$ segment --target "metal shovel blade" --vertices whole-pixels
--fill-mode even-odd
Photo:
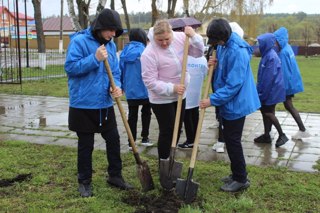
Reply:
[[[177,179],[176,186],[176,193],[180,199],[184,200],[186,202],[184,203],[189,203],[193,202],[196,198],[198,189],[200,184],[196,182],[195,182],[190,178],[192,178],[193,168],[191,172],[189,167],[187,180],[181,179]]]
[[[177,179],[181,177],[182,169],[183,164],[174,160],[166,159],[160,159],[160,183],[163,188],[167,190],[171,190],[175,186]]]
[[[142,191],[145,192],[149,191],[154,189],[154,183],[151,174],[150,170],[146,162],[147,161],[142,161],[142,163],[141,164],[137,164],[137,171],[140,182],[142,187]]]

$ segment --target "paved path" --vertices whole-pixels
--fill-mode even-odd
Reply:
[[[0,94],[0,140],[21,140],[28,141],[32,143],[71,146],[76,147],[77,139],[76,134],[68,130],[67,124],[68,110],[68,98],[63,98],[36,96],[30,96],[10,95]],[[275,141],[277,134],[275,130],[272,131],[273,140],[272,145],[268,144],[254,144],[252,140],[263,132],[263,127],[261,113],[258,111],[248,116],[247,116],[242,139],[245,156],[247,164],[262,166],[268,165],[281,166],[287,167],[291,170],[309,172],[316,172],[317,170],[313,167],[320,158],[320,114],[308,113],[302,113],[301,115],[306,127],[313,136],[307,139],[302,140],[290,140],[286,144],[279,148],[275,148]],[[215,119],[214,108],[212,107],[207,109],[203,125],[199,148],[198,159],[206,161],[222,160],[229,161],[228,157],[226,153],[215,153],[211,148],[213,144],[217,139],[217,123]],[[283,130],[289,138],[298,130],[297,126],[291,115],[286,112],[275,112],[282,126]],[[118,122],[121,139],[121,152],[128,152],[127,139],[126,132],[116,106],[115,105],[116,112],[119,116]],[[152,114],[152,120],[150,130],[150,138],[152,142],[157,142],[158,129],[155,117]],[[191,150],[185,150],[177,149],[176,158],[186,158],[190,159],[191,154]],[[157,155],[157,151],[156,146],[146,148],[138,145],[139,151],[146,151],[147,154],[153,155]],[[97,133],[95,147],[97,149],[105,149],[104,141]],[[179,142],[185,142],[185,137],[183,133]],[[127,109],[127,103],[123,102],[124,109]],[[138,136],[141,129],[141,125],[138,125]]]

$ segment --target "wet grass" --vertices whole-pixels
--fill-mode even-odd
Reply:
[[[301,56],[297,56],[297,61],[299,65],[304,83],[305,91],[296,95],[294,98],[294,105],[299,111],[303,112],[307,112],[320,113],[320,97],[318,94],[320,78],[320,57],[312,57],[306,58]],[[62,78],[58,78],[46,79],[35,81],[26,81],[21,85],[4,84],[0,84],[0,93],[12,94],[27,95],[51,96],[58,97],[68,97],[68,91],[67,78],[66,77]],[[256,79],[258,66],[260,59],[261,58],[253,57],[251,62],[253,74]],[[283,104],[277,104],[277,110],[285,111]]]
[[[138,189],[130,193],[109,187],[105,182],[106,160],[104,151],[95,150],[93,156],[93,164],[94,172],[93,177],[94,197],[84,199],[80,198],[77,191],[76,158],[77,154],[75,148],[56,146],[31,144],[23,141],[0,141],[0,153],[1,159],[0,164],[0,212],[125,212],[149,212],[145,206],[164,196],[158,181],[157,161],[155,158],[142,154],[142,159],[147,159],[155,184],[156,189],[147,193],[142,193],[138,190],[142,188],[136,175],[136,166],[132,154],[123,154],[123,176]],[[222,192],[218,189],[221,185],[220,178],[229,174],[229,164],[222,162],[197,162],[193,177],[194,181],[199,182],[200,186],[196,201],[188,205],[184,204],[178,205],[180,213],[223,212],[320,212],[320,195],[319,191],[320,185],[320,173],[304,173],[289,171],[285,168],[248,166],[249,176],[252,184],[250,188],[243,192],[234,194]],[[24,180],[15,182],[9,186],[1,185],[6,180],[11,180],[19,175],[31,175]],[[188,161],[181,160],[184,164],[182,177],[186,179]],[[162,210],[155,212],[165,212],[167,205],[163,205]],[[142,202],[134,202],[136,200]],[[141,201],[149,201],[144,203]],[[319,161],[317,167],[319,168]]]

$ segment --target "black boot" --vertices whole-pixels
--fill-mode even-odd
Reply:
[[[107,183],[122,190],[128,190],[133,189],[133,186],[128,183],[126,183],[121,175],[119,176],[109,176],[108,180],[107,178]]]
[[[92,189],[91,181],[86,181],[88,180],[79,182],[79,184],[78,191],[80,192],[80,196],[83,197],[91,197],[93,196]]]

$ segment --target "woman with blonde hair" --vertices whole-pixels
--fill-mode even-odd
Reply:
[[[195,57],[202,57],[204,49],[203,39],[200,35],[196,33],[192,27],[186,26],[183,32],[173,32],[168,20],[158,20],[150,30],[148,36],[150,43],[146,48],[141,56],[142,72],[142,78],[147,88],[152,109],[157,119],[159,126],[158,149],[158,155],[159,159],[166,159],[169,157],[174,127],[178,96],[183,94],[183,98],[180,121],[180,129],[184,117],[185,101],[185,92],[189,79],[188,74],[184,84],[180,84],[182,69],[184,46],[185,39],[189,39],[189,48],[188,55]]]

